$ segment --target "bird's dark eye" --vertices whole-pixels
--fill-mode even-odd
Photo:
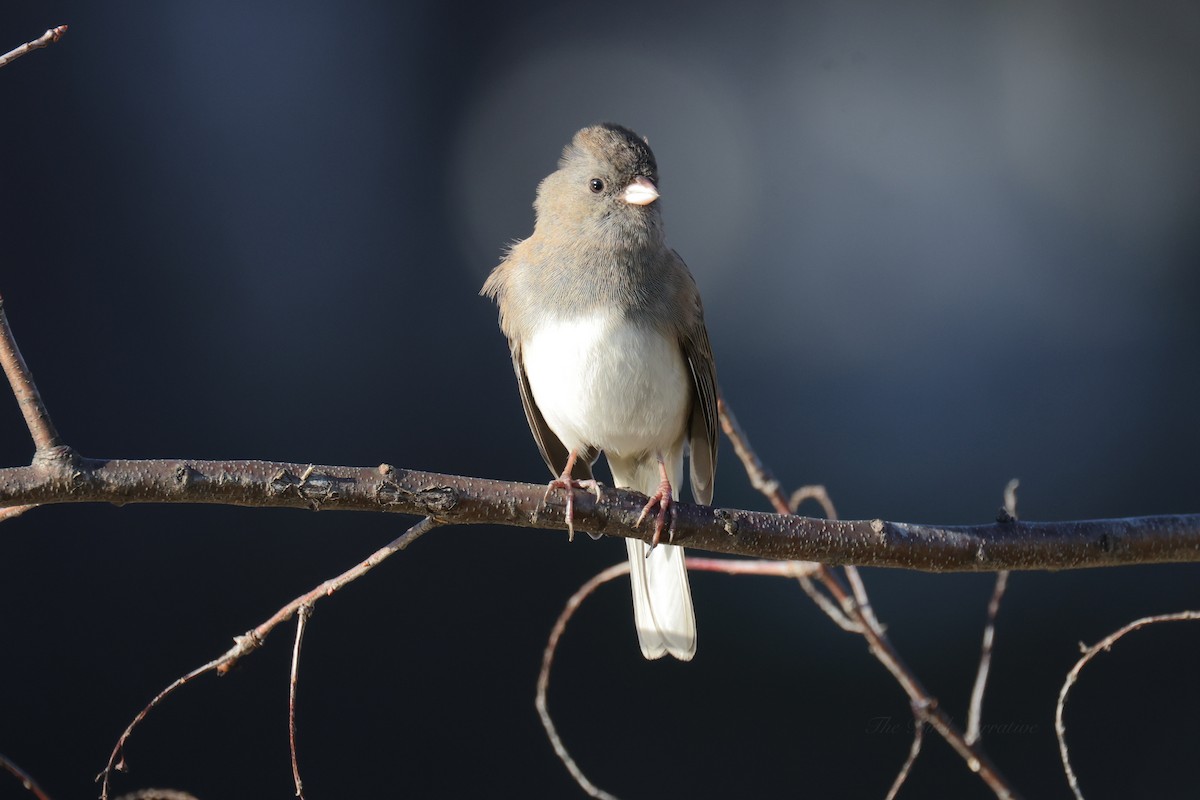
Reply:
[[[590,190],[594,193],[600,193],[604,188],[604,182],[600,179],[594,178],[590,180],[589,185]]]

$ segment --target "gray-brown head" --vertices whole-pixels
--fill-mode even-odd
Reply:
[[[622,239],[637,239],[647,235],[656,242],[661,240],[661,220],[657,198],[658,173],[655,158],[646,141],[631,130],[616,124],[605,123],[581,129],[564,150],[557,170],[540,183],[535,204],[539,229],[553,228],[560,233],[606,234]]]

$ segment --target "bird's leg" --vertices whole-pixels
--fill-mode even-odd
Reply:
[[[573,523],[574,501],[573,490],[577,488],[591,490],[595,496],[598,503],[601,499],[601,485],[594,479],[580,481],[572,478],[572,473],[577,457],[576,450],[571,450],[564,469],[559,477],[549,482],[542,502],[544,506],[552,490],[559,488],[566,490],[566,498],[565,519],[568,526],[569,541],[573,541],[574,532]]]
[[[655,494],[649,498],[634,526],[638,527],[652,509],[658,505],[659,511],[654,534],[651,541],[651,549],[657,546],[660,542],[667,515],[669,511],[671,519],[668,529],[668,542],[672,542],[675,528],[676,511],[673,503],[672,488],[667,472],[666,465],[661,453],[656,454],[660,470],[661,481]]]

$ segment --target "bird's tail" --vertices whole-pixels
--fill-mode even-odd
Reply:
[[[635,624],[643,655],[648,659],[657,659],[668,653],[679,660],[691,660],[696,651],[696,627],[683,548],[665,544],[652,549],[640,540],[630,538],[626,540],[630,562]],[[614,482],[619,487],[633,489],[652,496],[657,491],[662,477],[655,457],[641,460],[610,460]],[[676,452],[667,454],[666,465],[674,496],[679,497],[683,472],[683,443]],[[657,511],[652,509],[641,525],[650,526],[657,524]]]

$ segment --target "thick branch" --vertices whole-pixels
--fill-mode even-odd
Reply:
[[[82,458],[60,448],[28,467],[0,469],[0,506],[92,502],[115,503],[195,503],[336,510],[379,511],[431,516],[448,524],[486,523],[563,530],[562,492],[551,493],[549,509],[540,507],[546,486],[431,473],[390,467],[356,468],[258,461],[110,460]],[[772,559],[894,567],[936,572],[1014,569],[1066,569],[1148,563],[1200,561],[1200,514],[1050,523],[1010,520],[977,526],[933,526],[872,520],[836,521],[678,503],[675,542],[694,549]],[[601,503],[585,492],[575,494],[575,527],[590,533],[648,539],[650,531],[632,529],[645,500],[630,491],[606,488]]]

